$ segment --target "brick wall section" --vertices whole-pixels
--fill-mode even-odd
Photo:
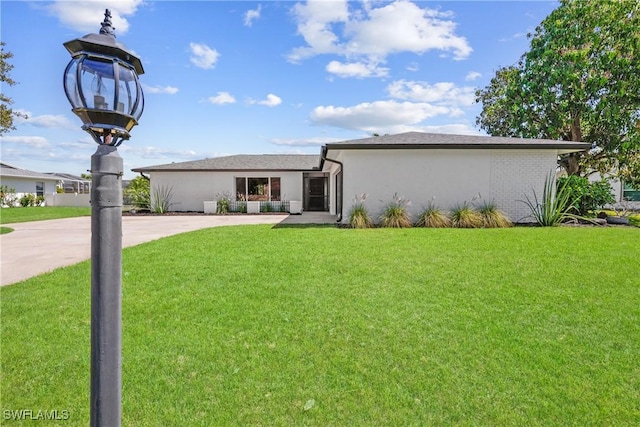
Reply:
[[[490,175],[491,187],[490,199],[496,202],[499,208],[507,214],[513,222],[532,222],[529,208],[519,200],[525,200],[525,195],[533,200],[533,190],[540,200],[545,180],[550,171],[555,171],[557,163],[557,155],[555,150],[495,150],[491,157],[491,171]]]

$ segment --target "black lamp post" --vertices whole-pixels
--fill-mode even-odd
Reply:
[[[130,137],[129,131],[137,124],[144,107],[144,99],[138,76],[144,73],[141,60],[116,41],[111,22],[111,12],[106,10],[99,34],[92,34],[64,43],[72,58],[64,72],[64,89],[73,111],[83,122],[82,129],[88,132],[99,146],[91,159],[92,184],[91,197],[92,210],[91,223],[92,236],[91,243],[92,270],[91,275],[91,375],[90,408],[91,426],[121,426],[121,358],[122,255],[122,186],[123,162],[117,151],[117,146]]]

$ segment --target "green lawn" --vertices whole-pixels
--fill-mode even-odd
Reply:
[[[13,208],[4,208],[0,209],[0,224],[8,224],[24,222],[45,220],[54,219],[83,216],[91,216],[91,207],[15,207]]]
[[[456,229],[339,229],[331,227],[283,228],[247,226],[215,228],[171,237],[123,250],[123,426],[208,426],[249,425],[279,426],[478,425],[640,425],[640,231],[636,228],[528,228],[464,230]],[[60,425],[88,425],[90,294],[90,264],[86,262],[1,289],[2,409],[68,410],[71,418]]]

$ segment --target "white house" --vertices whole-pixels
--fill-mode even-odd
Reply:
[[[540,197],[547,175],[556,169],[558,155],[590,149],[590,144],[577,142],[410,132],[327,144],[321,148],[321,156],[303,155],[241,155],[132,169],[137,172],[149,174],[153,190],[163,187],[171,187],[175,211],[203,211],[203,201],[214,200],[214,195],[226,192],[240,199],[253,200],[302,200],[304,210],[328,211],[345,222],[355,196],[367,194],[366,205],[372,215],[376,217],[395,194],[411,201],[410,211],[415,216],[430,200],[445,210],[457,204],[474,200],[479,196],[482,200],[493,201],[515,222],[526,221],[528,207],[520,201],[536,192]]]
[[[4,162],[0,162],[0,185],[15,190],[17,199],[28,193],[43,197],[47,195],[56,193],[56,189],[60,181],[59,177],[20,168]]]

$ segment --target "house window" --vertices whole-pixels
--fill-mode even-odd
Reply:
[[[623,187],[623,200],[632,201],[640,201],[640,190],[637,190],[633,188],[630,184],[625,183]]]
[[[280,178],[278,177],[265,178],[259,177],[236,177],[236,200],[243,201],[280,201]]]
[[[44,196],[44,182],[36,182],[36,196]]]

